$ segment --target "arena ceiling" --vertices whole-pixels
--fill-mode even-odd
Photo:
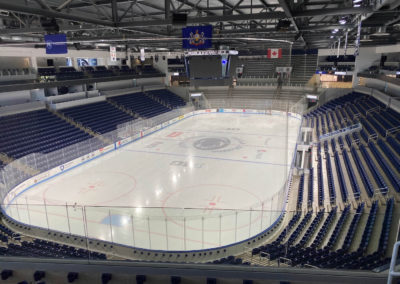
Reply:
[[[349,47],[354,45],[357,32],[358,20],[362,19],[361,45],[372,45],[393,44],[400,41],[400,0],[11,0],[0,0],[0,44],[34,44],[43,43],[43,37],[46,31],[42,23],[55,23],[50,21],[55,18],[60,31],[66,33],[71,43],[79,43],[79,48],[106,48],[108,44],[116,44],[123,48],[127,46],[135,50],[144,47],[154,50],[181,50],[181,26],[172,24],[173,13],[187,15],[187,25],[197,25],[210,24],[214,26],[213,43],[240,49],[258,49],[276,45],[284,46],[285,43],[268,41],[272,39],[293,42],[295,48],[330,48],[340,40],[343,45],[347,31]],[[277,31],[277,24],[286,22],[291,26]]]

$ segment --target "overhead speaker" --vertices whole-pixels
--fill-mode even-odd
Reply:
[[[173,25],[184,26],[187,24],[187,14],[179,13],[173,13],[172,16],[172,23]]]
[[[276,30],[279,31],[287,31],[290,27],[291,22],[288,20],[279,20],[276,26]]]
[[[294,41],[297,41],[301,36],[302,38],[302,32],[301,34],[300,32],[296,34],[294,38]]]

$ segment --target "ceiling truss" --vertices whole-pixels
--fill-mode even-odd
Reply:
[[[171,50],[180,48],[181,27],[173,25],[172,17],[173,13],[184,13],[188,15],[187,25],[197,25],[210,24],[214,26],[214,36],[220,44],[229,43],[230,47],[257,49],[266,46],[266,39],[291,41],[294,47],[303,48],[328,48],[349,30],[349,43],[354,42],[356,21],[359,16],[365,19],[362,26],[364,35],[374,37],[378,28],[384,27],[389,34],[385,37],[380,37],[376,44],[395,43],[400,41],[400,6],[395,4],[396,0],[385,0],[378,6],[374,0],[363,0],[359,8],[347,0],[200,0],[12,0],[0,0],[0,36],[4,45],[13,41],[32,43],[42,40],[46,31],[41,25],[41,18],[56,19],[61,32],[67,33],[69,41],[74,42],[95,43],[103,37],[125,45],[138,47],[144,44],[149,48],[167,45]],[[290,21],[290,26],[283,30],[276,30],[277,23],[283,20]],[[246,42],[245,38],[254,38],[251,42]]]

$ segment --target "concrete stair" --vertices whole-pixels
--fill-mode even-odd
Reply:
[[[79,129],[95,138],[97,138],[103,142],[108,145],[113,143],[113,141],[102,136],[99,133],[95,132],[89,128],[80,123],[75,121],[71,118],[66,116],[62,113],[56,111],[52,111],[53,115],[54,114],[63,120],[67,122],[71,125]]]
[[[136,119],[137,117],[138,119],[139,115],[121,105],[117,103],[111,99],[108,99],[107,102],[123,112],[131,116]]]
[[[160,99],[159,98],[152,95],[146,92],[144,92],[144,95],[151,99],[159,104],[160,104],[172,110],[173,108],[165,102]]]

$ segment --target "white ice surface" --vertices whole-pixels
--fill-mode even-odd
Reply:
[[[278,202],[292,159],[301,120],[283,115],[259,115],[216,113],[195,116],[181,121],[146,137],[38,185],[22,193],[7,210],[12,217],[28,224],[138,247],[167,250],[190,250],[215,247],[232,243],[245,239],[262,231],[275,221],[282,206],[282,199]]]

